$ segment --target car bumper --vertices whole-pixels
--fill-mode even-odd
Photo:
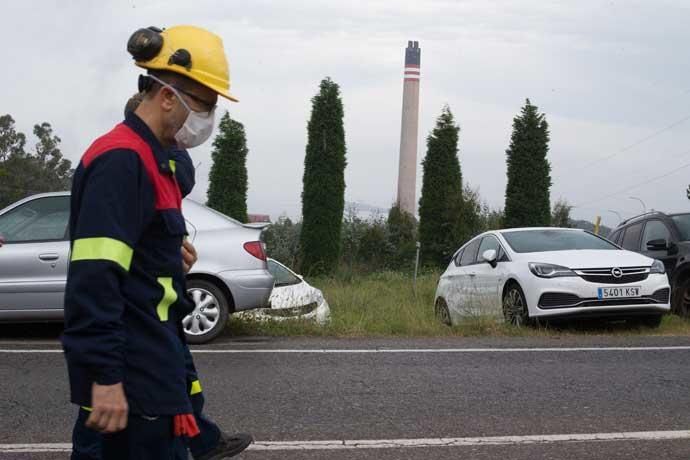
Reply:
[[[226,284],[232,294],[235,306],[235,311],[240,311],[266,307],[274,285],[274,277],[266,270],[233,270],[218,273],[219,278]]]
[[[567,277],[552,279],[543,279],[535,277],[525,291],[531,317],[582,316],[624,316],[636,314],[658,314],[670,311],[670,287],[667,276],[663,274],[651,274],[645,280],[624,284],[602,284],[590,282],[578,277]],[[640,296],[631,298],[599,300],[598,295],[598,290],[603,287],[617,288],[640,287]]]
[[[627,319],[665,314],[670,310],[666,309],[659,309],[657,305],[653,305],[648,307],[642,306],[637,306],[634,308],[626,308],[612,309],[608,308],[588,309],[580,309],[564,311],[560,311],[555,314],[543,315],[537,317],[543,320],[557,320],[580,319],[602,319],[606,320]]]
[[[263,308],[251,311],[239,313],[238,317],[257,321],[281,321],[290,320],[313,321],[320,325],[326,325],[330,320],[330,308],[327,301],[323,300],[313,307],[308,306],[285,308]]]

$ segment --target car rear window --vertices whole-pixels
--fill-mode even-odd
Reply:
[[[546,229],[540,229],[538,230],[504,231],[501,233],[513,250],[518,253],[544,252],[551,251],[580,250],[616,250],[619,248],[602,238],[590,233],[576,230]]]
[[[455,265],[459,267],[461,264],[461,260],[463,253],[463,251],[459,251],[454,258],[454,261]]]

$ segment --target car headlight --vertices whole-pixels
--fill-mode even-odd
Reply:
[[[650,273],[653,274],[664,274],[666,273],[665,266],[662,261],[658,260],[654,260],[654,261],[651,267]]]
[[[563,277],[578,276],[572,270],[566,267],[556,265],[552,264],[542,263],[529,263],[529,268],[532,273],[536,276],[542,278],[550,278]]]

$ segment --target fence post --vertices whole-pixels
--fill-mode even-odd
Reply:
[[[416,242],[416,252],[415,269],[414,274],[413,289],[415,297],[417,296],[417,281],[419,264],[420,252],[421,244],[418,240],[418,242]]]

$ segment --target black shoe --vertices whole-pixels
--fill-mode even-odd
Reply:
[[[194,460],[220,460],[232,457],[237,455],[249,447],[253,441],[253,437],[249,434],[244,433],[240,433],[229,435],[221,432],[220,438],[217,446],[211,451],[200,457]]]

